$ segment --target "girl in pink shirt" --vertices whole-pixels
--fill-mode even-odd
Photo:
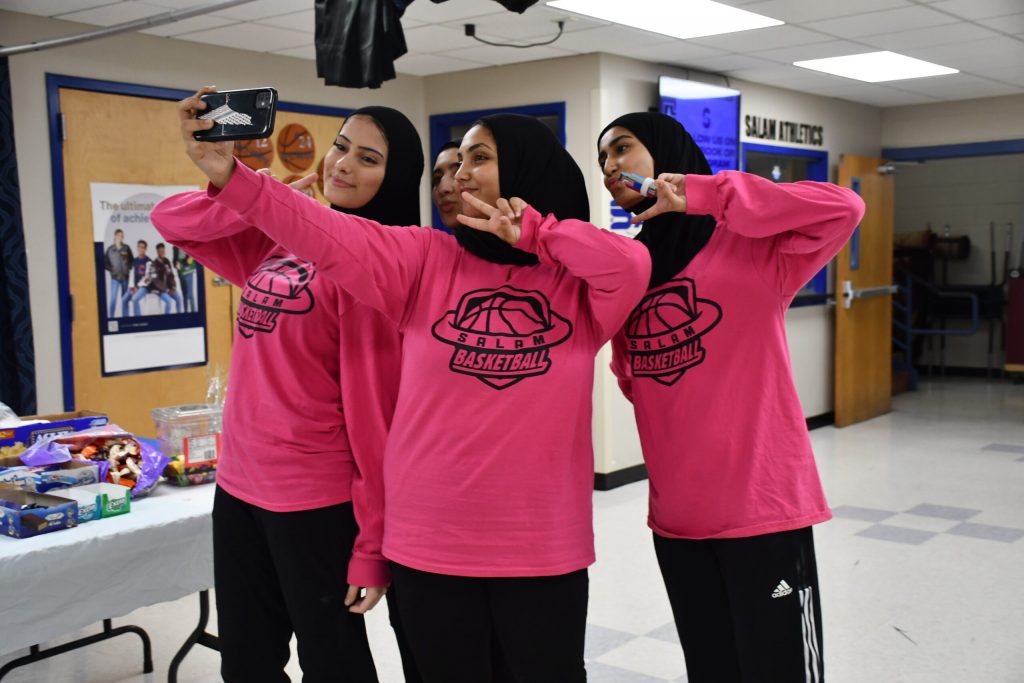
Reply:
[[[831,518],[820,484],[802,410],[794,387],[785,334],[785,312],[797,291],[840,250],[860,220],[865,205],[852,191],[826,183],[777,184],[753,175],[729,171],[712,176],[707,160],[681,124],[664,114],[636,112],[612,121],[598,138],[598,157],[614,200],[645,224],[636,239],[650,250],[653,271],[647,293],[615,337],[613,370],[634,407],[650,484],[649,524],[682,644],[690,683],[823,680],[821,617],[811,525]],[[618,181],[622,171],[658,178],[657,200],[641,196]]]
[[[485,118],[462,139],[459,182],[467,215],[454,235],[417,227],[390,227],[332,211],[240,165],[213,146],[187,141],[187,152],[212,181],[208,196],[302,256],[316,259],[317,271],[395,322],[403,334],[401,385],[384,459],[386,515],[383,553],[391,562],[400,613],[419,669],[428,683],[479,683],[492,678],[492,643],[496,643],[517,679],[534,683],[584,682],[583,650],[587,596],[587,567],[593,562],[591,408],[594,356],[637,302],[649,278],[649,257],[642,245],[585,223],[589,204],[580,170],[546,127],[531,117],[499,115]],[[501,197],[521,197],[531,206],[505,201]],[[204,125],[185,121],[186,134]]]
[[[156,206],[151,219],[164,237],[243,290],[238,313],[214,513],[214,567],[223,680],[228,682],[285,681],[290,637],[295,633],[305,681],[378,681],[367,641],[362,613],[374,606],[390,581],[390,569],[382,554],[383,502],[382,455],[397,393],[400,339],[395,325],[378,312],[358,302],[321,273],[314,262],[299,256],[201,192],[173,196]],[[346,121],[325,159],[324,193],[338,213],[375,217],[392,222],[417,222],[419,217],[419,181],[424,162],[416,129],[399,111],[369,107],[355,111]],[[194,95],[178,105],[182,118],[191,122],[199,101]],[[290,193],[300,194],[264,175],[260,177]],[[311,185],[315,173],[296,185]],[[218,147],[230,156],[230,144]]]

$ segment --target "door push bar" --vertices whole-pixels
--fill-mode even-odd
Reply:
[[[850,309],[855,299],[871,298],[896,294],[900,288],[896,284],[858,289],[855,289],[851,280],[844,280],[842,290],[843,304],[845,309]]]

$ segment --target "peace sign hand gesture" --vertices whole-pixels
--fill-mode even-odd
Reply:
[[[685,189],[685,174],[661,173],[656,180],[657,196],[655,205],[643,212],[632,217],[630,223],[637,224],[661,214],[671,212],[686,213],[687,203]]]
[[[493,233],[509,244],[513,246],[519,242],[521,235],[521,221],[523,210],[528,206],[521,198],[513,197],[510,201],[500,197],[496,202],[497,206],[492,206],[467,192],[462,192],[462,200],[475,208],[488,218],[473,218],[460,213],[456,218],[462,223],[468,227],[485,232]]]

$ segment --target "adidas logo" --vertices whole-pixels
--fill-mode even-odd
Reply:
[[[773,598],[778,598],[786,596],[792,593],[793,589],[788,584],[785,580],[781,580],[777,586],[774,590],[771,597]]]

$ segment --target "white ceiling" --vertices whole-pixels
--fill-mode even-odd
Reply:
[[[395,63],[398,72],[421,76],[584,53],[604,52],[709,72],[775,86],[866,103],[883,107],[1024,93],[1024,0],[721,0],[787,22],[782,26],[684,41],[567,14],[547,8],[542,0],[521,15],[509,12],[492,0],[449,0],[441,4],[415,0],[402,19],[409,52]],[[312,0],[256,0],[248,4],[144,31],[156,35],[314,60]],[[871,84],[809,71],[790,65],[794,61],[880,50],[889,50],[961,70],[956,75]],[[203,4],[203,0],[0,0],[1,9],[105,26]],[[551,46],[523,48],[485,46],[464,35],[463,23],[475,23],[478,36],[497,42],[528,43],[546,40],[557,34],[557,20],[566,20],[564,35]]]

